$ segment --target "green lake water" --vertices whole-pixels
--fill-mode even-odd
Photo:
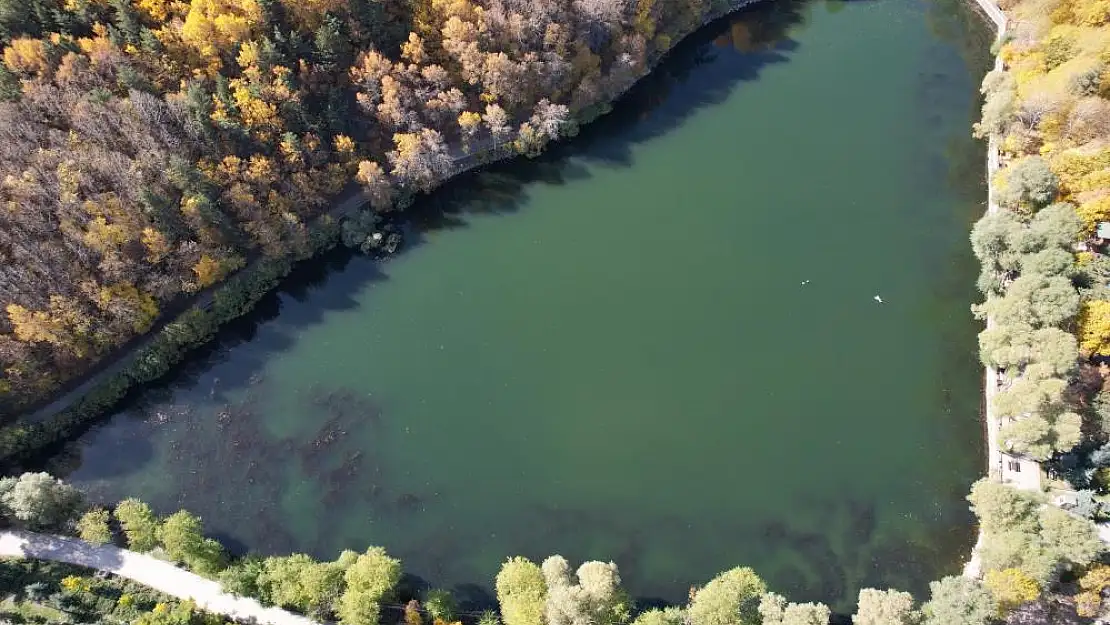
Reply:
[[[976,266],[966,239],[971,224],[983,209],[983,146],[969,138],[991,33],[968,8],[954,1],[777,2],[747,10],[699,31],[607,117],[540,159],[502,165],[458,180],[415,207],[406,252],[383,264],[338,252],[302,268],[250,318],[230,328],[178,372],[54,458],[51,467],[106,501],[136,494],[164,512],[187,506],[233,548],[271,553],[302,551],[323,557],[377,543],[404,560],[407,571],[480,602],[506,555],[615,560],[634,596],[675,600],[722,569],[746,563],[795,600],[825,600],[845,611],[862,585],[921,590],[934,577],[957,572],[973,541],[964,493],[983,468],[975,321],[969,315]]]

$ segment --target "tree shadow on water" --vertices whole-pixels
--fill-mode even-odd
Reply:
[[[515,212],[527,203],[531,184],[560,185],[590,177],[589,162],[609,166],[632,166],[632,147],[675,129],[699,110],[724,101],[739,82],[756,80],[765,66],[786,61],[798,45],[787,32],[803,23],[813,0],[788,0],[760,3],[710,23],[677,45],[653,71],[621,98],[610,113],[583,128],[578,137],[553,146],[547,153],[533,160],[516,159],[458,177],[417,202],[406,216],[406,250],[424,243],[428,232],[465,226],[467,214],[502,214]],[[152,407],[174,402],[174,398],[207,391],[210,402],[226,403],[257,380],[269,360],[294,346],[295,336],[313,325],[323,323],[329,313],[351,310],[360,304],[353,296],[370,284],[387,278],[376,261],[337,249],[309,262],[299,263],[279,287],[261,299],[251,313],[222,327],[212,341],[190,353],[168,377],[130,392],[112,414],[146,415]],[[95,425],[91,425],[70,440],[82,440]],[[80,457],[67,450],[67,465]],[[42,457],[62,452],[57,446]]]
[[[712,22],[683,40],[650,72],[616,102],[609,113],[582,128],[576,137],[555,144],[535,159],[518,158],[496,164],[456,177],[429,195],[419,199],[407,214],[406,247],[410,249],[427,241],[426,233],[467,226],[467,215],[515,213],[527,204],[533,184],[561,185],[590,178],[590,164],[606,167],[632,167],[634,147],[678,129],[684,122],[702,110],[724,102],[740,83],[758,80],[764,67],[788,61],[800,45],[788,32],[804,24],[814,0],[787,0],[759,3]]]
[[[249,313],[220,327],[212,340],[187,353],[181,363],[162,379],[131,389],[110,414],[79,429],[75,435],[43,448],[19,468],[26,470],[46,470],[65,477],[81,468],[98,480],[141,472],[157,455],[151,441],[152,428],[171,422],[194,428],[204,405],[221,406],[234,405],[241,394],[250,397],[264,378],[265,366],[272,358],[292,348],[298,335],[310,327],[325,322],[328,314],[352,310],[360,304],[353,294],[387,277],[376,262],[343,249],[334,249],[309,262],[298,263],[274,290],[263,296]],[[95,467],[84,467],[83,449],[90,445],[97,447]]]

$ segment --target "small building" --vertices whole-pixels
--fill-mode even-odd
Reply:
[[[1110,222],[1098,222],[1096,229],[1096,238],[1100,239],[1104,242],[1110,241]]]

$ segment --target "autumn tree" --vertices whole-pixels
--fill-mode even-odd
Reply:
[[[1100,300],[1083,302],[1077,320],[1080,349],[1086,354],[1093,355],[1110,355],[1110,301]]]
[[[239,43],[248,39],[262,18],[262,9],[256,0],[191,0],[189,11],[185,18],[181,33],[182,39],[195,47],[204,57],[217,57],[221,50],[232,50]]]
[[[388,157],[392,167],[392,175],[401,181],[402,186],[409,186],[422,191],[427,191],[440,181],[449,169],[451,164],[446,145],[441,134],[434,130],[424,129],[418,133],[394,135],[395,150],[390,152]]]
[[[482,120],[482,116],[477,113],[469,111],[465,111],[458,116],[457,121],[465,141],[469,144],[473,139],[479,130]]]
[[[342,622],[346,625],[373,625],[377,623],[381,602],[390,597],[401,576],[401,566],[400,561],[391,557],[381,547],[373,547],[357,557],[344,572],[345,588],[339,602],[338,613]]]
[[[884,590],[866,588],[860,590],[857,603],[857,610],[853,618],[854,625],[917,625],[921,619],[921,613],[915,609],[914,598],[908,593],[890,589]]]
[[[548,591],[544,573],[539,566],[523,557],[514,557],[504,562],[495,580],[496,593],[505,625],[544,625],[544,615],[546,599]]]
[[[380,165],[373,161],[365,160],[358,163],[357,179],[365,191],[371,206],[375,211],[383,212],[393,208],[393,187],[391,182]]]
[[[146,552],[155,548],[158,544],[158,531],[160,523],[155,515],[148,505],[136,499],[131,498],[120,501],[115,510],[115,517],[120,523],[131,549],[140,552]]]
[[[46,44],[42,40],[31,38],[18,38],[11,41],[3,51],[3,62],[8,69],[18,74],[43,76],[50,71],[52,64],[47,54]]]
[[[1079,584],[1083,591],[1076,596],[1077,610],[1081,616],[1092,617],[1098,615],[1103,605],[1103,596],[1110,587],[1110,566],[1100,564],[1094,566],[1079,579]]]
[[[486,124],[494,138],[500,140],[504,139],[510,131],[509,120],[508,116],[505,110],[494,102],[486,106],[482,119]]]
[[[996,600],[1000,616],[1004,616],[1021,604],[1035,600],[1040,594],[1040,587],[1038,583],[1019,569],[1012,568],[1001,570],[992,570],[987,572],[984,578],[984,583]]]
[[[183,562],[192,570],[202,575],[213,576],[223,567],[225,556],[218,542],[204,537],[201,519],[185,511],[179,511],[166,518],[158,528],[157,532],[159,541],[170,558]]]
[[[739,567],[720,574],[695,593],[688,609],[689,621],[694,625],[759,625],[758,600],[767,590],[765,584],[751,568]]]

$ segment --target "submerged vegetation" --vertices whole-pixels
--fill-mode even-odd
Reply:
[[[249,597],[321,620],[337,620],[345,625],[371,625],[402,620],[408,625],[448,625],[465,619],[487,625],[627,625],[826,625],[832,612],[820,603],[793,603],[771,591],[753,569],[738,566],[691,590],[688,605],[663,609],[643,609],[622,586],[617,564],[589,561],[574,569],[566,559],[555,554],[539,564],[520,556],[505,560],[494,584],[499,612],[475,612],[487,605],[459,605],[446,590],[426,588],[405,579],[400,561],[379,547],[341,553],[334,561],[320,562],[305,554],[230,559],[221,544],[205,536],[201,519],[183,510],[162,518],[135,498],[120,502],[113,511],[86,506],[79,491],[41,472],[0,481],[0,519],[12,526],[75,534],[94,544],[112,542],[177,563],[201,575],[219,581],[226,592]],[[1003,621],[1032,625],[1080,623],[1080,614],[1100,614],[1103,590],[1110,588],[1110,566],[1096,563],[1104,549],[1091,522],[1043,503],[1038,496],[986,480],[977,483],[969,498],[984,530],[996,538],[983,548],[985,580],[954,575],[930,584],[930,598],[919,605],[910,594],[892,589],[861,589],[853,621],[857,625],[986,625]],[[1042,594],[1084,570],[1077,597]],[[41,582],[15,575],[6,590],[21,596],[33,595]]]
[[[623,586],[617,564],[594,561],[584,563],[574,569],[564,557],[554,555],[537,564],[521,556],[507,559],[494,581],[499,612],[474,612],[470,605],[464,613],[446,591],[416,587],[402,578],[401,562],[375,546],[362,553],[343,551],[335,561],[319,562],[304,554],[265,557],[249,556],[230,562],[220,544],[204,536],[200,519],[184,511],[160,518],[139,500],[123,500],[112,513],[100,508],[86,508],[73,488],[45,474],[28,473],[16,478],[5,478],[4,492],[20,492],[20,497],[1,497],[3,521],[18,526],[73,534],[94,543],[112,541],[180,564],[204,576],[219,580],[226,592],[254,597],[265,603],[304,613],[316,619],[337,619],[345,625],[371,625],[403,619],[406,625],[449,624],[464,619],[488,625],[572,625],[588,623],[603,625],[825,625],[830,617],[829,607],[815,603],[796,604],[768,590],[766,583],[751,568],[739,567],[726,571],[691,591],[687,606],[640,610]],[[932,584],[930,599],[919,606],[909,594],[891,590],[864,589],[860,593],[855,622],[860,625],[977,625],[990,622],[999,609],[1000,601],[988,586],[969,578],[951,577]],[[34,593],[40,582],[16,576],[4,590],[23,596]],[[1094,555],[1073,544],[1070,555],[1090,561]],[[1000,583],[998,592],[1014,594],[1014,583]],[[70,584],[89,584],[80,578]]]
[[[363,246],[376,217],[367,212],[338,228],[323,206],[355,178],[374,212],[393,210],[495,148],[533,154],[629,85],[660,53],[717,7],[705,2],[467,2],[302,2],[270,0],[0,0],[0,34],[5,45],[0,75],[0,129],[5,137],[0,219],[0,283],[5,286],[0,328],[0,388],[5,408],[22,407],[154,324],[161,314],[248,265],[274,269],[236,295],[215,298],[213,315],[180,320],[141,371],[59,421],[6,432],[5,452],[65,436],[104,403],[116,402],[128,384],[164,373],[182,347],[204,341],[219,322],[242,310],[296,259],[341,236]],[[992,183],[999,208],[976,224],[971,243],[983,266],[977,314],[994,322],[980,337],[981,358],[1005,376],[993,408],[1008,420],[1000,435],[1007,450],[1045,463],[1057,478],[1081,491],[1068,511],[1047,504],[1047,498],[983,479],[968,496],[983,531],[983,580],[953,576],[934,582],[924,602],[893,589],[862,589],[853,619],[856,625],[983,625],[995,622],[1065,624],[1103,613],[1110,573],[1093,520],[1105,519],[1110,481],[1110,259],[1096,230],[1110,215],[1110,5],[1104,0],[1025,0],[1002,4],[1015,20],[999,52],[1006,66],[983,81],[986,100],[977,132],[999,142],[1005,164]],[[93,543],[117,542],[173,560],[237,593],[346,625],[374,625],[385,620],[444,625],[466,617],[486,625],[822,625],[830,620],[830,608],[777,596],[751,568],[733,568],[692,590],[685,606],[640,610],[624,589],[615,563],[509,558],[495,580],[499,613],[463,614],[447,592],[405,586],[400,562],[378,546],[322,563],[305,554],[234,559],[184,510],[163,518],[139,500],[124,500],[112,510],[85,507],[77,491],[43,473],[0,480],[0,509],[7,523],[36,530],[72,532]],[[60,609],[76,601],[63,594],[92,594],[99,618],[153,622],[170,612],[186,623],[203,618],[189,606],[128,602],[75,574],[33,589],[49,567],[29,566],[31,578],[10,574],[17,597],[61,596],[25,609]],[[302,463],[319,463],[346,419],[376,416],[376,408],[339,393],[322,393],[312,400],[335,416],[295,453]],[[354,456],[335,471],[351,471],[365,460]],[[154,616],[126,613],[136,604]]]

